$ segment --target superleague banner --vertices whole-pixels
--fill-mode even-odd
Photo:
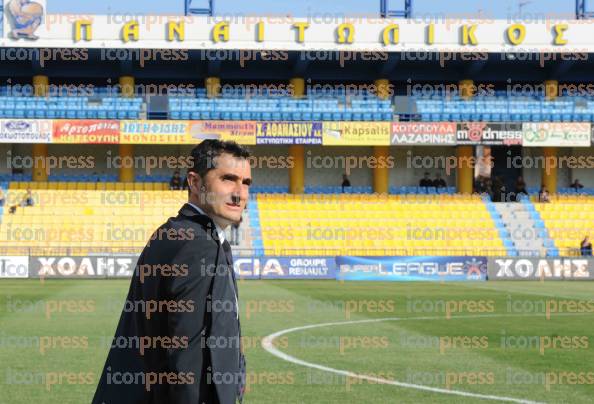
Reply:
[[[404,281],[485,281],[487,273],[487,257],[477,256],[426,256],[406,257],[374,256],[336,256],[337,279],[342,280]]]
[[[317,257],[311,256],[262,256],[260,257],[243,257],[234,259],[234,270],[238,279],[336,279],[336,268],[334,256]]]
[[[439,257],[427,256],[406,257],[372,256],[361,257],[347,256],[260,256],[256,257],[237,257],[234,261],[234,270],[238,279],[327,279],[350,280],[411,281],[450,281],[545,280],[594,280],[594,259],[590,257],[547,258],[521,257],[443,256]],[[129,278],[133,275],[139,255],[135,254],[107,254],[92,256],[0,256],[0,278]]]

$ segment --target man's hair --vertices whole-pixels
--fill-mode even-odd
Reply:
[[[234,141],[223,141],[216,139],[206,139],[192,149],[190,157],[193,165],[188,168],[188,172],[195,172],[203,178],[211,170],[215,168],[215,159],[225,152],[235,157],[247,159],[251,155],[248,149],[238,144]]]

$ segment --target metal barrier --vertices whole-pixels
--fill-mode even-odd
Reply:
[[[420,247],[416,248],[248,248],[232,246],[233,255],[237,257],[264,256],[297,256],[301,255],[312,256],[335,256],[339,255],[360,256],[443,256],[443,248]],[[4,246],[0,248],[0,256],[74,256],[116,254],[140,254],[144,247],[82,246],[70,247],[52,247],[38,246],[34,247]],[[476,248],[447,248],[448,256],[508,256],[507,250],[503,248],[489,248],[481,249],[479,254],[475,254]],[[546,256],[545,248],[541,250],[518,250],[518,257],[541,257]],[[580,248],[565,248],[560,250],[559,257],[574,257],[581,256]]]

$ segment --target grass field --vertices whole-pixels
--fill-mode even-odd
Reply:
[[[357,378],[355,374],[454,391],[545,402],[587,403],[594,399],[594,283],[572,282],[401,283],[313,281],[240,281],[240,303],[249,383],[245,403],[407,403],[432,402],[465,403],[490,400],[383,383]],[[0,403],[88,403],[93,395],[98,374],[101,370],[130,281],[63,280],[59,281],[5,280],[0,283]],[[346,323],[298,330],[278,336],[273,343],[276,349],[308,363],[354,372],[348,376],[311,368],[281,359],[262,348],[261,341],[265,336],[285,329],[329,322]]]

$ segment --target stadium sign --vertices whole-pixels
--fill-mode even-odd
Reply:
[[[495,123],[473,122],[466,122],[457,124],[456,137],[457,144],[462,145],[522,145],[523,132],[521,123]]]
[[[297,122],[270,121],[266,122],[257,122],[256,127],[255,140],[257,145],[293,145],[297,144],[304,145],[318,145],[322,144],[322,122]]]
[[[296,256],[290,257],[284,256],[280,257],[268,256],[248,258],[239,258],[234,260],[234,270],[237,276],[241,279],[335,279],[336,275],[336,269],[334,257]]]
[[[370,280],[393,281],[486,281],[487,267],[487,257],[465,256],[421,256],[413,257],[361,256],[357,257],[349,256],[336,256],[336,264],[338,269],[337,278],[343,280]]]
[[[0,279],[5,278],[27,278],[29,275],[29,258],[26,256],[0,256]]]
[[[522,125],[523,137],[523,145],[529,147],[589,147],[591,144],[591,124],[587,122],[545,122],[541,123],[525,123]]]
[[[198,142],[190,136],[190,121],[166,120],[124,120],[120,122],[119,130],[120,136],[120,143],[125,144],[194,144]]]
[[[120,144],[120,123],[116,120],[54,120],[53,125],[53,132],[52,143],[113,144]]]
[[[30,277],[37,278],[97,278],[120,277],[128,278],[132,276],[136,263],[138,259],[138,255],[114,255],[98,256],[31,256],[29,260]]]
[[[0,119],[0,143],[51,143],[52,139],[53,121],[44,119]]]
[[[451,122],[390,122],[316,121],[312,122],[270,121],[129,120],[75,119],[0,119],[0,143],[113,144],[196,144],[206,139],[234,140],[241,144],[298,145],[385,146],[391,145],[428,146],[473,145],[518,145],[538,147],[556,146],[561,147],[589,147],[594,134],[590,123],[516,123],[498,123],[468,122],[455,124]]]
[[[191,121],[189,131],[196,144],[196,140],[213,139],[230,140],[235,141],[240,144],[249,145],[256,145],[256,121],[224,121],[214,120],[212,121]]]
[[[485,19],[481,20],[439,19],[428,22],[417,19],[341,16],[329,21],[325,18],[295,18],[291,16],[185,16],[112,14],[108,15],[74,15],[44,14],[43,4],[32,1],[11,0],[6,6],[5,22],[13,28],[4,37],[1,45],[5,47],[77,48],[138,48],[167,50],[176,49],[219,49],[309,51],[336,51],[439,52],[449,54],[459,52],[519,52],[542,53],[580,52],[585,54],[594,51],[590,26],[579,21],[560,21],[554,24],[547,20],[514,23],[504,20]]]
[[[323,125],[323,145],[338,146],[385,146],[390,145],[391,131],[391,126],[390,122],[330,122],[326,121]]]
[[[489,258],[488,265],[488,280],[594,280],[594,259],[590,258],[527,258],[509,258]]]
[[[392,122],[392,129],[391,145],[456,145],[456,124],[451,122]]]

